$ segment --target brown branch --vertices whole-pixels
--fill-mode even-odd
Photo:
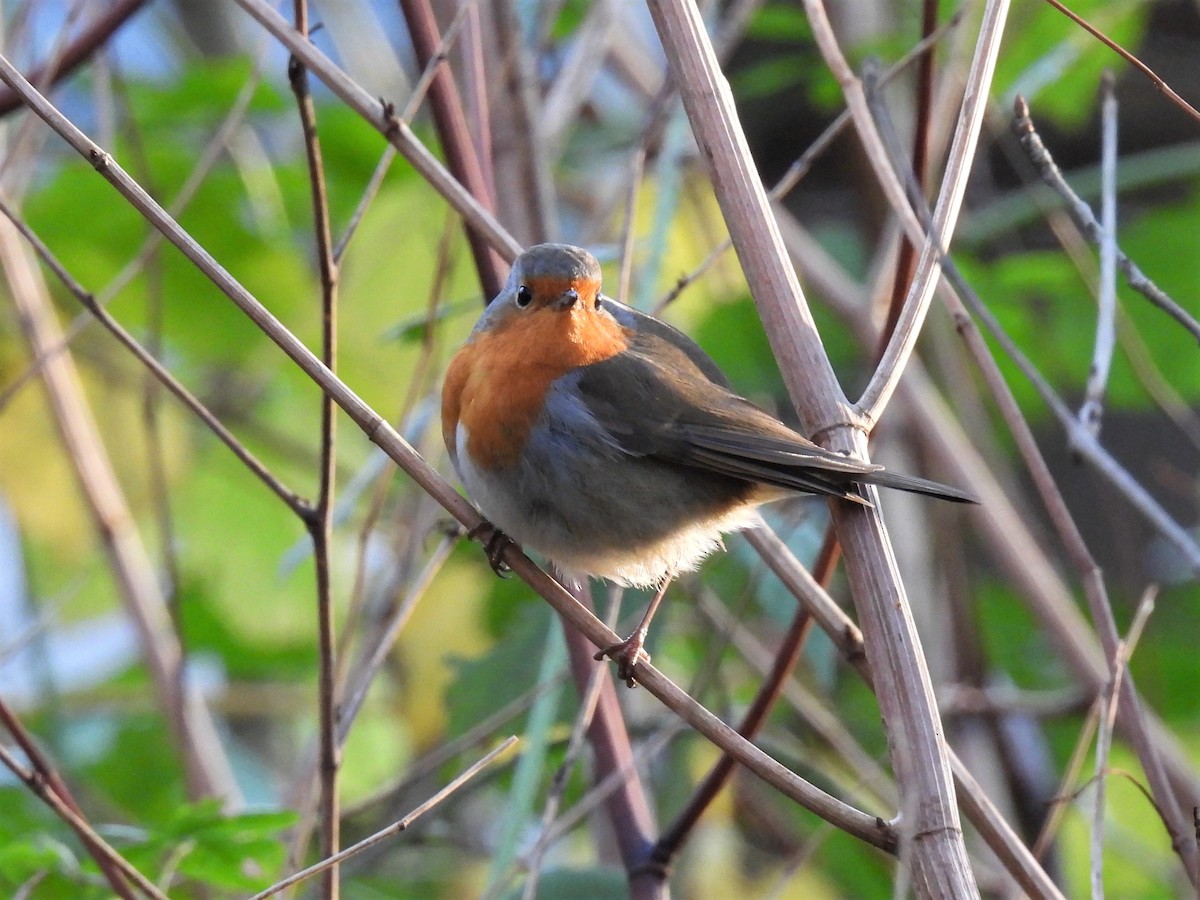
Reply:
[[[312,542],[314,561],[319,664],[318,709],[320,794],[321,854],[328,859],[335,859],[339,851],[341,818],[338,779],[341,762],[341,744],[337,737],[336,636],[331,584],[330,559],[335,471],[336,409],[332,399],[322,391],[320,399],[320,433],[319,482],[317,499],[304,521]],[[307,70],[294,55],[289,59],[288,76],[297,103],[308,169],[316,249],[321,291],[322,341],[321,361],[332,373],[337,367],[337,294],[338,268],[334,256],[323,160],[316,124],[316,113],[309,86]],[[323,870],[323,894],[329,900],[340,897],[339,867],[333,862]],[[307,38],[309,33],[307,0],[294,0],[296,30]]]
[[[429,98],[436,128],[451,172],[485,209],[492,213],[495,209],[495,188],[485,181],[483,169],[477,156],[460,97],[448,64],[442,55],[443,41],[429,0],[399,0],[419,66],[425,67],[441,58],[429,85]],[[494,297],[503,285],[503,263],[489,244],[485,234],[468,222],[466,231],[485,299]]]
[[[625,771],[629,773],[607,798],[605,804],[627,875],[631,899],[642,900],[664,897],[662,887],[646,865],[657,826],[644,787],[632,763],[633,751],[612,677],[606,670],[602,675],[594,714],[588,723],[587,735],[594,759],[596,780],[600,781],[616,772]],[[581,698],[586,696],[587,686],[597,668],[608,669],[607,664],[595,662],[593,649],[583,635],[563,621],[571,670]],[[575,592],[574,599],[582,604],[590,599],[584,587]]]
[[[147,553],[93,417],[71,356],[57,353],[43,368],[42,378],[59,435],[124,604],[138,634],[140,648],[186,772],[192,796],[217,796],[232,800],[238,793],[231,769],[210,714],[199,696],[182,687],[183,657],[153,565]],[[0,221],[0,261],[32,356],[37,357],[60,345],[62,334],[43,276],[8,218]]]
[[[31,108],[93,166],[137,210],[148,219],[305,373],[327,392],[374,444],[380,447],[426,492],[470,531],[483,524],[478,512],[383,419],[329,369],[180,226],[114,160],[39,94],[1,54],[0,79],[19,90]],[[738,734],[648,663],[637,668],[638,682],[698,731],[776,789],[856,837],[891,852],[896,848],[896,835],[890,826],[876,817],[857,811],[804,781]],[[609,647],[621,639],[569,595],[562,587],[513,546],[505,549],[504,561],[597,648]]]
[[[738,733],[752,741],[766,721],[768,715],[778,698],[784,682],[795,667],[812,624],[812,618],[807,607],[800,604],[786,634],[776,651],[771,671],[767,675],[738,727]],[[678,853],[705,811],[727,783],[734,770],[734,762],[729,756],[722,756],[697,787],[685,807],[662,833],[653,850],[652,856],[664,878]],[[837,539],[832,529],[827,529],[823,543],[813,567],[813,578],[821,586],[827,585],[840,554]]]
[[[54,85],[67,77],[92,56],[127,21],[145,4],[148,0],[121,0],[96,19],[89,28],[60,53],[51,65],[36,68],[29,74],[29,80],[46,88]],[[0,116],[4,116],[22,106],[20,94],[10,88],[0,92]]]
[[[277,883],[266,890],[254,895],[250,900],[264,900],[319,873],[336,869],[339,863],[391,837],[401,833],[420,817],[447,799],[517,742],[516,736],[511,736],[463,772],[443,788],[400,820],[332,856]]]
[[[8,767],[40,797],[48,802],[45,792],[55,794],[63,806],[72,812],[80,822],[86,823],[86,818],[63,779],[4,700],[0,697],[0,722],[12,737],[32,766],[32,771]],[[118,865],[111,857],[111,849],[95,840],[96,834],[91,828],[77,828],[73,820],[67,819],[68,823],[76,832],[87,851],[97,863],[115,893],[124,900],[134,900],[134,896],[126,880],[125,867]],[[41,782],[44,790],[40,790],[33,784],[35,780]]]
[[[474,229],[485,235],[489,243],[507,260],[515,259],[522,248],[488,209],[447,170],[418,138],[406,122],[397,115],[392,103],[373,97],[301,35],[264,0],[234,0],[249,14],[273,35],[336,95],[378,131],[405,157],[418,173],[454,207]]]
[[[1200,122],[1200,112],[1181,97],[1160,77],[1142,61],[1114,41],[1097,28],[1056,0],[1045,0],[1053,7],[1090,33],[1149,79],[1155,87],[1176,105],[1196,121]]]

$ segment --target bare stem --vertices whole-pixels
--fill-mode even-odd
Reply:
[[[381,417],[327,367],[174,220],[116,162],[39,94],[1,54],[0,78],[20,91],[27,104],[105,177],[131,205],[162,231],[177,248],[339,405],[372,442],[378,445],[423,489],[470,531],[483,523],[477,511]],[[638,682],[694,728],[784,794],[864,841],[891,851],[896,847],[895,831],[877,817],[855,810],[800,778],[740,736],[651,665],[638,666]],[[505,563],[598,648],[609,647],[621,639],[522,553],[510,546],[504,552]]]
[[[471,766],[443,788],[400,820],[328,858],[281,881],[264,891],[254,895],[250,900],[264,900],[319,873],[327,871],[347,859],[381,842],[406,830],[415,821],[451,796],[517,742],[516,736],[511,736]]]
[[[328,860],[336,857],[340,844],[340,809],[338,777],[341,761],[341,744],[338,739],[335,644],[336,638],[330,574],[330,548],[336,456],[335,447],[336,431],[335,406],[330,395],[322,392],[320,400],[320,443],[318,500],[305,520],[313,545],[316,584],[319,657],[319,747],[321,852]],[[323,159],[316,127],[316,114],[305,67],[294,55],[289,62],[289,78],[298,106],[309,173],[314,230],[321,290],[322,334],[322,362],[330,372],[336,371],[337,341],[337,265],[335,261],[326,190]],[[324,896],[330,900],[337,900],[340,893],[338,866],[334,863],[323,870]],[[296,31],[308,36],[307,0],[295,0]]]

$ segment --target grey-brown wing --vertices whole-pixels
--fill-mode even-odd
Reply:
[[[726,389],[732,389],[727,376],[704,350],[683,332],[660,320],[603,295],[601,301],[604,308],[620,323],[634,332],[633,346],[642,351],[654,344],[659,351],[665,346],[681,354],[708,380]]]
[[[697,367],[671,364],[671,356],[682,349],[656,346],[652,357],[644,354],[654,338],[643,338],[641,352],[633,346],[619,357],[583,368],[577,386],[590,412],[625,452],[789,490],[838,496],[863,502],[853,491],[852,482],[881,468],[830,452],[811,443],[756,406],[713,382]]]

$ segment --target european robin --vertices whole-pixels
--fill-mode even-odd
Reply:
[[[636,631],[625,641],[596,654],[617,659],[619,676],[632,686],[634,665],[647,658],[642,648],[649,622],[673,576],[693,569],[720,544],[722,535],[757,523],[757,506],[798,492],[831,496],[869,506],[856,484],[869,483],[961,502],[974,502],[969,492],[899,473],[822,448],[733,391],[723,373],[696,343],[672,326],[602,295],[600,265],[588,251],[564,243],[531,246],[515,261],[504,288],[488,306],[447,370],[442,395],[442,430],[453,464],[471,498],[495,528],[487,544],[492,567],[501,572],[500,554],[509,538],[540,552],[575,582],[592,575],[623,585],[659,588]]]

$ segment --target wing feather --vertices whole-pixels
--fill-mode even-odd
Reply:
[[[635,333],[628,349],[616,357],[584,367],[579,373],[578,390],[590,413],[624,452],[782,489],[833,496],[869,505],[853,486],[855,482],[877,484],[963,502],[975,502],[969,493],[928,480],[884,471],[883,467],[824,449],[793,430],[746,399],[733,393],[715,363],[691,340],[669,326],[606,299],[606,308]],[[643,320],[654,324],[645,328]]]

